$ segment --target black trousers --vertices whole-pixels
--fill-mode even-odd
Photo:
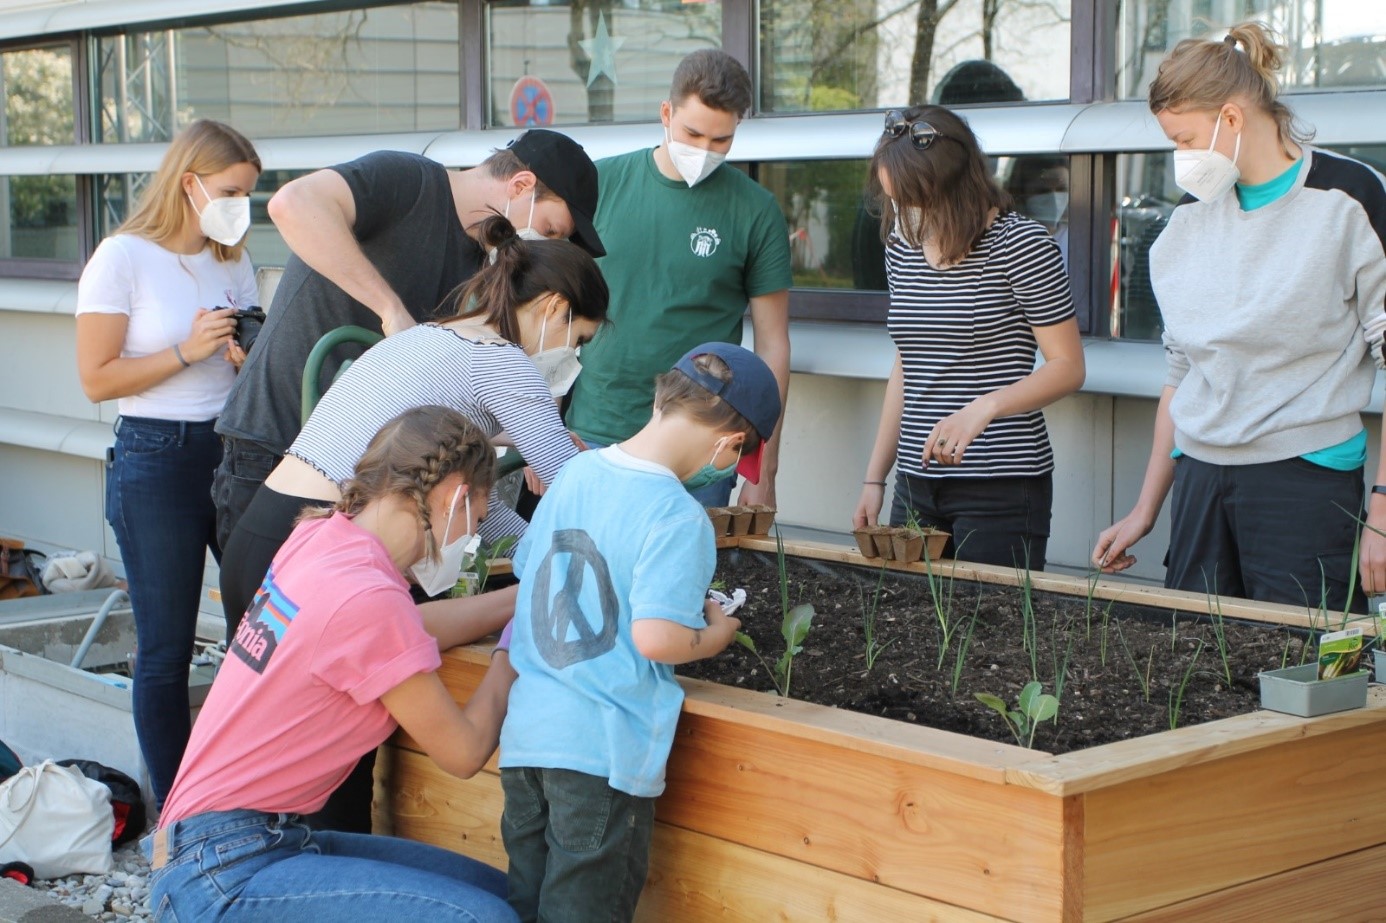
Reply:
[[[247,509],[259,487],[278,463],[282,456],[261,443],[222,436],[222,458],[213,476],[212,496],[216,511],[216,534],[218,543],[222,548],[226,547],[236,524]]]
[[[1216,465],[1182,455],[1176,462],[1171,509],[1171,528],[1165,585],[1170,588],[1213,593],[1326,610],[1330,613],[1347,611],[1358,517],[1365,520],[1363,470],[1337,471],[1297,458],[1255,465]],[[1351,611],[1366,612],[1366,598],[1358,586],[1351,599]]]
[[[891,525],[905,525],[912,509],[918,523],[951,533],[943,553],[946,558],[1042,571],[1045,567],[1052,506],[1052,476],[974,478],[952,477],[927,478],[898,473],[890,517]]]

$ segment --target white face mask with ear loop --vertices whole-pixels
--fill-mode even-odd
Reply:
[[[232,196],[211,198],[198,174],[193,175],[208,200],[207,205],[199,211],[189,193],[184,193],[199,217],[199,227],[204,236],[226,246],[235,246],[243,239],[251,224],[250,200],[248,196]]]
[[[1174,155],[1174,168],[1176,185],[1199,200],[1205,202],[1214,202],[1230,191],[1241,175],[1235,161],[1239,158],[1241,134],[1236,135],[1233,158],[1229,159],[1215,148],[1223,116],[1219,110],[1212,138],[1208,150],[1175,150]]]
[[[532,225],[537,197],[537,192],[532,188],[531,193],[531,201],[528,218],[525,226],[516,230],[517,236],[523,240],[540,241],[548,239]],[[507,200],[504,216],[509,220],[509,211],[511,200]]]
[[[547,314],[542,318],[538,350],[530,359],[544,378],[550,389],[551,395],[557,399],[567,394],[581,370],[577,348],[571,344],[572,330],[572,312],[570,307],[568,314],[568,327],[565,345],[544,350]]]
[[[467,556],[475,554],[480,542],[480,536],[464,532],[455,540],[442,546],[436,560],[431,558],[427,554],[411,567],[411,572],[420,588],[430,597],[439,595],[457,584]],[[450,530],[456,499],[462,488],[460,484],[449,503],[449,514],[443,533],[444,541]],[[464,498],[466,522],[470,523],[470,493]]]
[[[666,150],[677,171],[691,189],[714,172],[725,160],[726,154],[709,150],[682,142],[672,140],[671,126],[665,126]],[[671,103],[670,113],[671,123],[673,107]]]

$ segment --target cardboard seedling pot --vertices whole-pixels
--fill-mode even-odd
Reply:
[[[1262,707],[1269,710],[1305,717],[1311,717],[1365,707],[1369,673],[1365,670],[1344,676],[1323,680],[1317,679],[1318,663],[1309,663],[1298,666],[1263,672],[1260,677]]]
[[[863,527],[853,531],[853,535],[862,556],[868,558],[877,557],[873,533],[874,527]]]
[[[752,512],[751,523],[748,535],[767,535],[774,521],[777,511],[775,507],[764,505],[755,505],[748,507]]]
[[[754,511],[751,507],[739,506],[727,507],[731,518],[730,526],[728,534],[737,537],[748,535],[754,518]]]
[[[714,507],[706,509],[713,528],[714,535],[720,537],[729,534],[732,518],[730,509],[725,507]]]
[[[904,563],[911,563],[920,560],[924,547],[924,538],[923,534],[915,530],[907,528],[898,528],[891,531],[891,543],[895,560]]]

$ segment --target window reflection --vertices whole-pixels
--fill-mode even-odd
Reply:
[[[1282,77],[1284,89],[1294,92],[1386,85],[1386,4],[1356,0],[1217,0],[1137,0],[1120,4],[1117,91],[1125,98],[1144,98],[1161,59],[1184,38],[1220,38],[1230,26],[1249,19],[1263,22],[1279,33],[1290,51]]]
[[[883,291],[887,290],[880,215],[864,196],[869,159],[762,163],[759,170],[759,181],[774,193],[785,215],[789,230],[795,287]],[[1067,262],[1069,165],[1067,156],[1002,156],[995,159],[998,176],[1004,188],[1013,195],[1016,210],[1041,222],[1054,235]]]
[[[458,4],[429,2],[101,37],[96,48],[102,141],[165,141],[196,117],[223,120],[251,138],[454,129],[460,125]]]
[[[761,67],[759,97],[764,112],[828,111],[933,102],[948,105],[1006,101],[1067,99],[1069,94],[1071,0],[957,0],[953,2],[898,3],[891,0],[762,0],[760,11]]]
[[[0,225],[0,259],[28,259],[76,263],[79,258],[77,191],[76,177],[72,175],[0,176],[0,207],[7,219]]]
[[[73,81],[70,46],[60,46],[14,50],[0,54],[0,83],[5,101],[3,143],[7,146],[61,144],[70,144],[75,141],[73,95]]]
[[[686,54],[702,48],[721,48],[721,3],[716,0],[497,0],[487,3],[487,124],[493,126],[555,125],[653,120],[659,103],[667,97],[675,66]]]

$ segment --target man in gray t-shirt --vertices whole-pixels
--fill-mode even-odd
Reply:
[[[507,213],[519,229],[529,225],[545,237],[570,239],[597,257],[605,254],[592,222],[598,199],[597,172],[582,147],[560,133],[534,128],[472,170],[451,172],[424,156],[383,150],[294,180],[279,190],[269,203],[269,213],[292,252],[263,327],[236,381],[215,429],[223,438],[224,455],[213,482],[218,541],[223,546],[253,495],[299,432],[302,376],[310,350],[324,334],[340,326],[353,325],[390,335],[431,317],[448,294],[478,271],[484,255],[469,233],[488,213]],[[325,388],[343,361],[359,354],[360,347],[342,347],[323,365],[321,386]]]

